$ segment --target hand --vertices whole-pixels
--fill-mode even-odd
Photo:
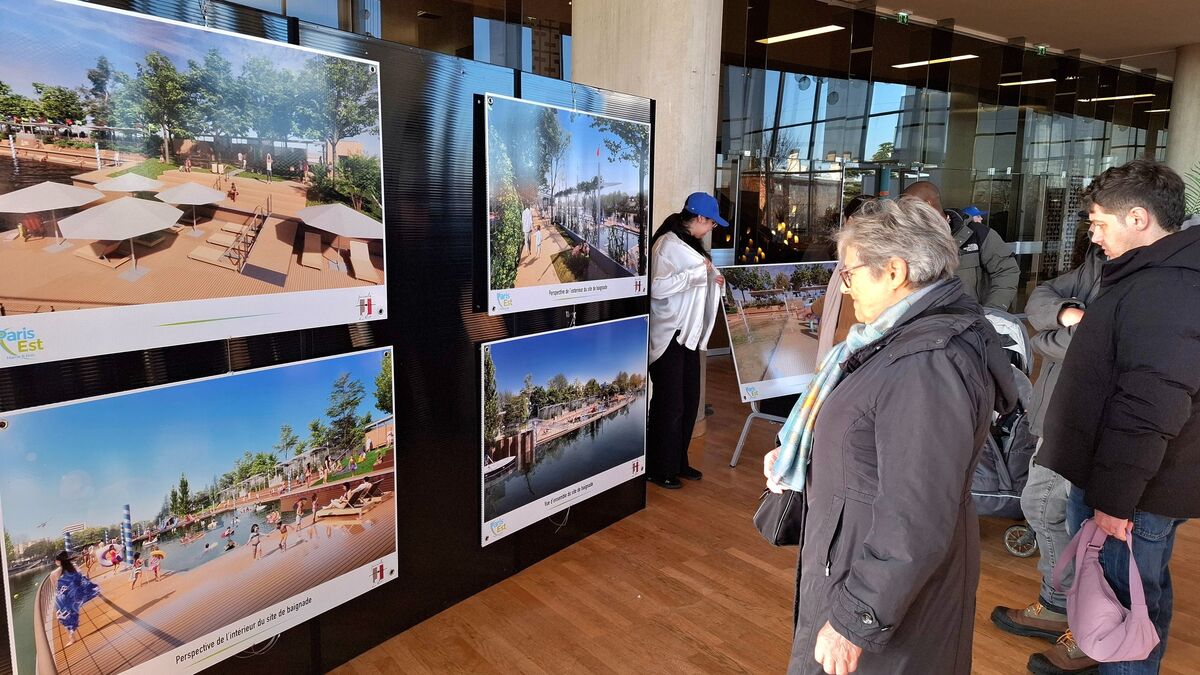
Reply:
[[[773,477],[772,469],[780,453],[780,448],[777,447],[764,456],[764,467],[763,471],[766,478],[766,485],[767,489],[776,494],[782,494],[785,488]]]
[[[1059,318],[1059,323],[1065,327],[1069,327],[1078,324],[1083,318],[1085,314],[1084,310],[1076,307],[1067,307],[1060,311]]]
[[[1109,535],[1123,542],[1127,540],[1127,533],[1132,531],[1133,527],[1132,521],[1127,519],[1120,519],[1109,515],[1095,509],[1093,519],[1098,527]]]
[[[725,280],[724,276],[718,273],[714,278],[715,281],[718,286],[723,286],[725,284]]]
[[[814,651],[814,659],[823,665],[824,671],[827,675],[846,675],[856,671],[859,659],[863,650],[849,641],[832,628],[830,623],[826,622],[817,635]]]

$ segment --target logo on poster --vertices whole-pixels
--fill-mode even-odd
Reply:
[[[510,293],[506,292],[501,292],[497,294],[498,303],[501,307],[506,308],[512,308],[512,298]]]
[[[375,311],[375,306],[372,295],[368,295],[364,296],[359,296],[358,302],[359,318],[366,318],[372,316]]]
[[[17,359],[33,359],[37,352],[43,351],[45,347],[43,340],[38,337],[34,330],[26,328],[15,330],[0,329],[0,346],[6,354],[6,359],[10,360]]]
[[[384,580],[385,578],[384,564],[381,563],[373,568],[372,569],[372,583],[378,583]]]
[[[752,397],[756,397],[760,394],[756,387],[746,387],[746,392],[747,396]]]
[[[493,534],[498,535],[502,533],[507,530],[507,526],[503,520],[504,519],[498,519],[489,524]]]
[[[641,279],[635,280],[634,289],[635,293],[640,293],[642,290],[642,283]]]
[[[632,464],[632,472],[634,475],[638,474],[641,467],[640,465],[640,461],[636,460]]]

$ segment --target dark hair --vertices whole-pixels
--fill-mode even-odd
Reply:
[[[672,233],[707,259],[711,259],[710,253],[705,249],[701,240],[691,235],[687,228],[687,224],[700,216],[686,209],[670,214],[654,234],[651,240],[651,247],[665,234]]]
[[[1151,159],[1139,159],[1105,171],[1090,184],[1082,195],[1083,208],[1090,210],[1094,204],[1115,215],[1123,216],[1132,208],[1141,207],[1150,212],[1158,222],[1160,227],[1168,232],[1178,231],[1185,217],[1184,183],[1180,176],[1170,167]]]
[[[853,216],[868,202],[878,198],[873,195],[858,195],[849,200],[844,207],[842,214],[844,224],[846,220]]]
[[[66,551],[64,550],[56,555],[55,560],[60,563],[64,574],[69,573],[77,573],[76,569],[71,561],[71,555]]]

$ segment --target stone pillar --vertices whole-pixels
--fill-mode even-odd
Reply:
[[[656,100],[655,150],[650,221],[654,229],[670,213],[680,208],[688,194],[695,191],[714,192],[715,176],[722,10],[722,0],[574,0],[572,7],[572,80],[581,84],[643,96]],[[706,430],[703,411],[705,383],[702,367],[701,400],[695,435],[702,436]]]
[[[1172,91],[1167,146],[1167,163],[1183,176],[1200,161],[1200,136],[1194,132],[1200,127],[1200,43],[1179,47],[1176,51],[1176,67]]]

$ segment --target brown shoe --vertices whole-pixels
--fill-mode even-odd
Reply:
[[[991,615],[991,620],[998,628],[1014,635],[1041,638],[1054,642],[1068,630],[1066,615],[1048,610],[1038,601],[1022,609],[1015,609],[1001,606],[995,607]]]
[[[1092,659],[1082,652],[1075,641],[1071,632],[1067,630],[1059,639],[1056,645],[1045,652],[1034,654],[1030,657],[1027,666],[1029,671],[1038,675],[1059,675],[1063,674],[1082,675],[1091,675],[1099,672],[1097,660]]]

